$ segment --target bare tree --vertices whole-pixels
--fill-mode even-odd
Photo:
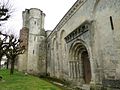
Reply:
[[[0,21],[4,21],[8,20],[11,15],[11,13],[15,10],[12,9],[12,5],[10,5],[10,1],[9,0],[5,1],[6,0],[0,0]]]
[[[10,74],[13,74],[14,70],[15,63],[16,59],[19,54],[23,54],[25,50],[25,46],[22,46],[20,45],[21,41],[20,40],[15,38],[14,35],[10,35],[9,37],[8,46],[7,44],[6,48],[5,52],[6,50],[6,54],[7,58],[11,61],[10,65],[11,63]]]
[[[8,35],[4,34],[3,35],[0,31],[0,69],[1,67],[1,60],[2,58],[5,54],[6,42]]]
[[[0,32],[2,30],[7,31],[5,30],[6,26],[6,22],[9,22],[9,19],[13,17],[14,17],[14,13],[16,9],[15,9],[13,0],[0,0]]]
[[[23,42],[19,39],[16,39],[14,35],[10,35],[4,34],[0,32],[0,37],[1,35],[0,40],[0,62],[1,64],[1,60],[4,55],[6,55],[6,56],[10,62],[11,67],[10,70],[10,74],[13,74],[14,70],[14,67],[16,59],[19,54],[23,54],[25,50],[25,46],[24,46],[20,43]],[[7,66],[9,62],[7,60]]]
[[[13,74],[15,60],[17,56],[18,55],[23,53],[25,47],[24,46],[20,46],[20,42],[22,42],[18,39],[16,39],[14,35],[12,35],[4,34],[0,32],[0,36],[3,36],[1,37],[0,38],[0,63],[1,65],[1,60],[4,55],[4,53],[7,57],[8,58],[7,63],[7,68],[8,66],[9,61],[11,61],[11,69],[10,73]],[[3,22],[8,21],[8,20],[11,16],[11,15],[15,10],[11,4],[11,1],[9,0],[0,0],[0,26],[1,26]]]

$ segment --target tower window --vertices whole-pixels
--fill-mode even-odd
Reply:
[[[33,53],[34,55],[34,51],[33,49]]]
[[[36,37],[34,37],[34,42],[36,39]]]
[[[36,21],[33,23],[36,24]]]
[[[30,11],[30,10],[28,10],[27,12],[29,15]]]

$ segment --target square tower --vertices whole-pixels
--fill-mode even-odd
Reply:
[[[28,42],[27,47],[28,49],[27,51],[26,66],[27,64],[26,68],[27,66],[26,70],[28,73],[37,75],[41,73],[45,73],[46,61],[46,42],[45,44],[46,38],[46,34],[44,28],[44,22],[45,14],[40,10],[36,8],[30,8],[32,9],[27,9],[24,11],[23,12],[23,27],[25,27],[29,29],[28,34],[28,38],[27,42]],[[24,39],[23,43],[25,41]]]

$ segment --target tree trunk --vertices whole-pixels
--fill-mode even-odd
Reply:
[[[0,61],[0,70],[1,68],[1,59]]]
[[[14,69],[15,59],[12,59],[11,62],[10,74],[12,75],[14,73]]]
[[[9,61],[11,60],[7,59],[6,68],[7,70],[9,66]]]
[[[0,68],[1,70],[1,65],[2,57],[0,55]]]

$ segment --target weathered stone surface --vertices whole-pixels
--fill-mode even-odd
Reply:
[[[27,62],[28,48],[28,41],[29,33],[29,29],[25,27],[23,27],[20,31],[20,40],[22,40],[21,46],[25,46],[25,53],[21,55],[17,56],[19,57],[18,64],[19,71],[25,71],[23,72],[27,71]]]
[[[32,9],[26,9],[23,13],[23,27],[25,27],[29,29],[29,32],[24,32],[27,30],[22,30],[21,33],[21,38],[27,49],[25,53],[26,54],[20,55],[19,62],[19,66],[20,66],[19,70],[23,70],[22,68],[24,68],[24,70],[28,72],[28,73],[38,75],[36,74],[44,73],[46,70],[46,43],[45,45],[46,38],[46,34],[44,30],[44,19],[45,15],[41,10],[34,8],[30,8]],[[26,68],[25,69],[24,64],[26,64]],[[25,33],[27,34],[24,34]]]
[[[33,9],[27,10],[23,13],[23,26],[29,28],[28,49],[28,54],[26,54],[28,58],[26,60],[27,67],[27,71],[30,73],[38,73],[45,72],[49,73],[51,77],[56,77],[62,79],[69,80],[75,82],[80,85],[89,84],[92,86],[97,85],[96,88],[98,87],[100,89],[95,89],[95,88],[92,90],[102,90],[102,84],[109,84],[109,82],[103,83],[103,79],[109,79],[114,81],[115,80],[119,80],[120,78],[120,23],[120,0],[77,0],[77,1],[66,14],[50,34],[45,35],[44,26],[44,15],[46,15],[37,9]]]
[[[105,87],[116,88],[120,89],[120,80],[103,80],[103,86]]]

